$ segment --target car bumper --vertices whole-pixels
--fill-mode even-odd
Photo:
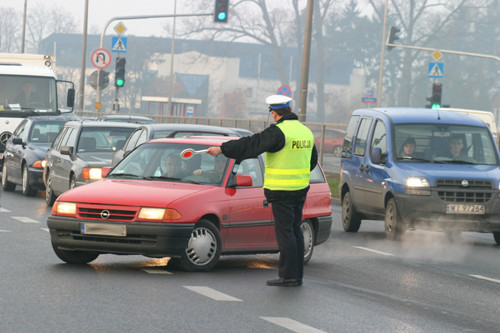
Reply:
[[[136,222],[132,223],[128,222],[102,222],[103,225],[125,226],[126,230],[126,236],[121,236],[91,235],[82,233],[82,223],[100,223],[95,220],[80,220],[75,218],[54,216],[49,216],[47,223],[50,233],[53,245],[64,250],[70,250],[89,251],[101,253],[126,254],[134,254],[154,257],[179,256],[186,247],[192,231],[194,228],[194,223],[148,223]]]
[[[420,196],[400,195],[395,197],[399,215],[405,223],[411,226],[423,227],[440,230],[475,231],[478,232],[496,232],[500,231],[500,200],[493,198],[486,203],[482,203],[485,207],[485,214],[451,214],[447,213],[447,206],[451,202],[445,202],[435,195],[427,196]]]
[[[314,245],[318,245],[326,241],[329,237],[332,224],[332,216],[331,215],[327,216],[317,217],[318,225],[318,231],[316,236],[315,243]]]
[[[30,185],[31,186],[38,189],[43,190],[45,189],[45,185],[43,179],[43,169],[30,168],[29,171],[29,177],[28,181]]]

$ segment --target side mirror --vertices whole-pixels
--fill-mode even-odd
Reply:
[[[74,151],[74,148],[69,146],[62,146],[60,150],[60,152],[63,156],[64,155],[72,156]]]
[[[375,147],[377,148],[373,148],[370,155],[371,160],[373,164],[380,164],[381,162],[381,157],[382,153],[381,148]]]
[[[74,107],[75,93],[75,89],[73,88],[69,88],[67,92],[67,106],[72,108]]]
[[[22,138],[19,138],[17,137],[12,139],[12,143],[15,145],[23,144]]]

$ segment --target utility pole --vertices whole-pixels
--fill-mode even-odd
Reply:
[[[308,90],[308,81],[309,71],[310,55],[311,41],[312,29],[313,7],[314,0],[308,0],[307,4],[306,17],[306,22],[304,40],[304,47],[303,51],[301,76],[300,93],[298,112],[298,116],[300,121],[306,121],[306,109]]]

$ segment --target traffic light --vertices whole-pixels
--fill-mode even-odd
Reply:
[[[401,31],[400,29],[393,26],[390,26],[387,42],[386,44],[394,44],[394,41],[400,38],[396,35]],[[387,50],[389,51],[392,50],[393,46],[387,46]]]
[[[430,101],[430,104],[426,105],[427,108],[438,109],[436,108],[441,108],[442,87],[442,84],[438,84],[434,83],[432,87],[432,93],[431,97],[427,98],[428,101]]]
[[[215,7],[214,22],[227,23],[228,12],[229,4],[228,5],[229,0],[215,0]]]
[[[125,69],[126,59],[124,58],[119,57],[117,58],[116,59],[115,80],[115,87],[119,88],[124,86],[125,82]]]

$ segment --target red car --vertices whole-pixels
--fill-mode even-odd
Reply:
[[[93,261],[102,253],[140,255],[151,257],[171,257],[178,267],[191,271],[206,271],[213,268],[223,254],[278,253],[271,208],[263,194],[263,156],[242,161],[238,166],[235,161],[220,155],[214,157],[205,153],[188,153],[192,158],[181,161],[180,154],[186,149],[202,150],[226,141],[229,137],[188,137],[175,139],[156,139],[139,146],[110,171],[104,179],[64,192],[56,201],[47,222],[50,232],[53,249],[58,257],[67,263],[84,264]],[[332,222],[331,211],[331,193],[322,170],[318,165],[312,173],[310,189],[304,209],[302,227],[305,238],[305,263],[311,258],[314,246],[323,243],[328,239]],[[180,174],[166,173],[166,169],[174,163],[182,163]]]
[[[330,153],[337,157],[341,157],[342,148],[345,135],[345,131],[336,129],[325,129],[325,134],[324,138],[323,151],[325,153]],[[315,139],[315,144],[318,150],[319,150],[321,142],[321,136],[317,136]]]

